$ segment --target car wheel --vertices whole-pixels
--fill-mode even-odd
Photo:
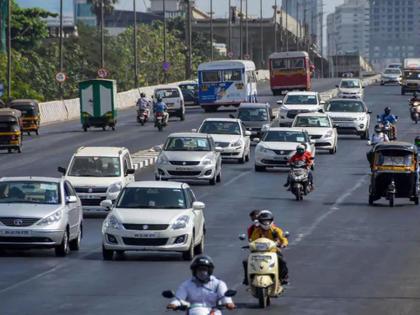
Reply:
[[[181,109],[180,120],[183,121],[185,120],[185,112],[181,112],[183,111]]]
[[[80,245],[83,231],[82,224],[80,224],[80,230],[77,237],[69,242],[69,246],[70,250],[74,251],[78,251],[80,249]]]
[[[209,184],[212,185],[216,185],[216,175],[211,179],[209,180]]]
[[[204,233],[203,235],[200,242],[196,247],[195,245],[194,251],[195,255],[199,255],[204,253],[204,246],[205,248],[204,244],[205,240],[204,239]]]
[[[102,248],[102,254],[103,260],[109,261],[113,259],[113,256],[114,252],[115,251],[111,250],[106,249],[103,245]]]
[[[219,183],[221,182],[222,173],[221,169],[220,171],[216,178],[216,182]]]
[[[255,171],[258,172],[262,172],[266,170],[266,167],[264,166],[255,165]]]
[[[368,140],[369,138],[369,129],[365,129],[367,130],[360,136],[361,140]]]
[[[195,239],[193,235],[190,246],[188,250],[183,252],[182,253],[183,260],[190,261],[194,258],[194,245]]]
[[[68,255],[70,251],[69,242],[69,234],[67,230],[66,230],[63,236],[63,239],[60,245],[58,245],[55,249],[55,253],[57,257],[64,257]]]
[[[246,158],[245,151],[242,157],[238,159],[238,163],[240,164],[244,164],[246,162]]]
[[[247,152],[249,153],[245,156],[245,160],[247,163],[250,159],[250,152]]]
[[[329,150],[330,155],[331,154],[335,154],[337,152],[337,148],[335,145],[335,147]]]

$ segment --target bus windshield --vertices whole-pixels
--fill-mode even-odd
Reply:
[[[303,58],[283,58],[279,59],[273,59],[272,62],[272,68],[281,70],[282,69],[304,69],[305,67],[305,59]]]

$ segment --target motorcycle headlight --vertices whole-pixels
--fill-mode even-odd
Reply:
[[[157,163],[160,164],[169,164],[169,161],[167,157],[163,154],[161,154],[158,158]]]
[[[234,147],[242,146],[243,143],[241,139],[238,140],[238,141],[231,143],[231,146]]]
[[[107,217],[107,218],[104,222],[104,227],[106,228],[110,228],[118,230],[124,229],[122,225],[114,215],[111,215]]]
[[[59,210],[57,211],[41,220],[42,221],[37,224],[39,225],[50,225],[55,223],[61,220],[62,216],[62,210]]]
[[[213,163],[213,161],[212,160],[208,158],[204,158],[201,163],[203,164],[201,165],[212,165]]]
[[[333,133],[333,131],[331,130],[329,130],[325,133],[324,138],[328,138],[332,137]]]
[[[181,229],[187,228],[186,227],[190,220],[190,217],[186,215],[183,215],[176,219],[176,220],[172,225],[172,229],[176,230]]]

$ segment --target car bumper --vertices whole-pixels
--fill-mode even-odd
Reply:
[[[397,84],[401,83],[401,80],[396,78],[381,78],[381,83],[385,84],[386,83],[399,83]]]
[[[215,176],[215,165],[203,166],[192,166],[188,167],[168,165],[158,165],[157,163],[155,170],[155,176],[159,177],[163,179],[196,179],[200,180],[200,179],[204,180],[211,179]]]
[[[110,250],[139,251],[159,251],[178,252],[186,251],[190,248],[191,240],[191,232],[185,229],[181,230],[149,231],[120,230],[106,229],[103,233],[103,245],[105,249]]]
[[[333,138],[322,138],[320,139],[316,139],[315,142],[315,147],[319,149],[333,149],[335,145],[335,142]]]
[[[257,166],[276,167],[288,167],[288,162],[290,158],[290,156],[282,155],[273,155],[257,154],[255,157],[255,163]]]
[[[108,209],[101,207],[100,204],[103,200],[107,199],[107,194],[105,193],[77,193],[77,194],[81,201],[84,212],[101,212],[108,211]]]
[[[223,148],[221,155],[222,159],[226,160],[231,159],[235,159],[242,158],[244,154],[244,147],[240,146],[242,147],[233,147]]]
[[[337,96],[341,98],[360,99],[363,98],[363,94],[351,94],[341,93]]]
[[[359,135],[364,133],[368,127],[367,123],[362,121],[363,122],[344,122],[334,121],[334,124],[338,127],[336,127],[338,134],[355,134]]]
[[[44,229],[24,228],[20,229],[16,228],[5,228],[1,227],[0,230],[0,247],[21,247],[30,248],[34,247],[43,248],[49,248],[54,247],[60,244],[63,240],[64,230],[48,230]]]

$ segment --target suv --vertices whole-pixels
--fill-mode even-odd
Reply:
[[[159,88],[155,89],[154,93],[154,97],[157,99],[159,96],[166,105],[167,105],[170,116],[175,116],[179,117],[181,121],[185,120],[185,107],[184,98],[181,89],[178,87],[167,87],[165,88]]]
[[[84,211],[103,211],[107,209],[100,206],[100,202],[106,199],[115,201],[121,191],[127,184],[135,181],[134,173],[137,165],[133,165],[132,159],[128,149],[121,147],[80,147],[73,156],[67,169],[59,167],[58,171],[64,174],[66,179],[73,185],[82,203]]]
[[[317,112],[322,109],[325,102],[321,101],[320,97],[318,92],[290,92],[286,94],[283,100],[276,101],[280,105],[279,120],[280,126],[285,126],[287,127],[291,125],[295,117],[300,113]]]
[[[369,138],[370,112],[364,102],[359,99],[355,100],[351,99],[332,99],[325,107],[325,111],[331,118],[339,134],[354,134],[359,135],[362,140],[366,140]]]
[[[241,103],[238,111],[237,118],[241,120],[246,129],[251,132],[251,140],[255,138],[261,138],[263,132],[267,131],[271,124],[272,119],[274,119],[273,113],[269,103]]]
[[[362,99],[364,95],[364,88],[361,81],[358,79],[342,79],[339,85],[335,86],[339,89],[338,92],[338,96],[342,98],[358,98]]]

